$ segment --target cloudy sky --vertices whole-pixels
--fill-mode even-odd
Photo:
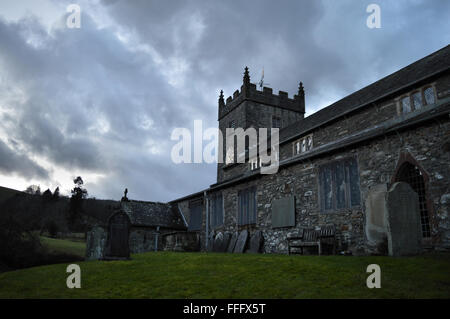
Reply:
[[[129,198],[154,201],[167,201],[204,189],[216,181],[216,168],[214,164],[176,164],[171,161],[170,152],[175,143],[169,138],[175,127],[193,128],[194,119],[202,120],[204,128],[217,126],[217,98],[221,88],[227,97],[241,86],[243,67],[249,66],[252,83],[258,81],[264,68],[265,82],[276,91],[283,90],[295,95],[299,80],[305,85],[307,115],[449,44],[450,24],[448,17],[450,2],[445,0],[387,1],[365,0],[343,1],[328,0],[256,1],[244,0],[120,1],[0,0],[0,185],[22,190],[31,184],[40,185],[42,189],[60,187],[63,193],[68,193],[76,176],[82,176],[89,194],[98,198],[121,199],[124,187],[129,188]],[[381,7],[381,29],[369,29],[366,24],[367,16],[366,8],[373,2]],[[65,10],[73,2],[81,7],[81,28],[68,28],[66,22],[69,15]]]

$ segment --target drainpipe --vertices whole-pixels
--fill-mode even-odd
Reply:
[[[209,236],[209,200],[207,196],[207,192],[205,191],[204,190],[204,195],[206,207],[206,223],[205,240],[205,246],[206,250],[208,250]]]
[[[158,242],[160,226],[157,226],[155,236],[155,252],[159,251],[158,250]]]

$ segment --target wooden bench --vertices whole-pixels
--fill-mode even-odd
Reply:
[[[291,248],[300,248],[302,255],[304,247],[311,247],[318,246],[318,254],[321,255],[323,246],[332,246],[332,253],[335,254],[335,229],[334,225],[327,225],[323,226],[318,230],[312,228],[302,229],[298,235],[287,237],[288,245],[288,254],[291,255]]]

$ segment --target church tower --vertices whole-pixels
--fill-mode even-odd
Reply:
[[[226,161],[227,154],[226,145],[227,136],[226,131],[227,128],[241,128],[245,130],[252,127],[257,130],[260,128],[271,128],[276,127],[281,129],[291,124],[304,118],[305,110],[305,98],[303,84],[300,82],[298,93],[293,98],[289,98],[287,92],[279,91],[277,95],[273,94],[272,89],[267,87],[263,87],[262,91],[257,90],[256,84],[251,83],[248,66],[244,70],[243,81],[240,90],[236,90],[233,95],[224,100],[223,90],[220,93],[218,103],[218,114],[219,128],[223,135],[223,153]],[[218,163],[217,183],[219,183],[237,176],[248,170],[248,164],[238,163],[229,164],[225,163]]]

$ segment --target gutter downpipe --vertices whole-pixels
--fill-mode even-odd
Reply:
[[[160,226],[157,226],[155,236],[155,252],[159,251],[158,250],[158,242],[159,236]]]

